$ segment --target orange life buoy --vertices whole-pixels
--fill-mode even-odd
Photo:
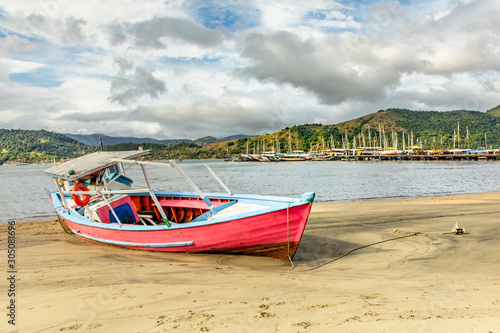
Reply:
[[[89,203],[90,199],[90,195],[88,194],[83,195],[83,197],[79,195],[73,193],[72,198],[76,205],[83,207],[87,205]],[[88,189],[84,183],[80,182],[78,182],[73,186],[72,190],[75,191],[88,191]]]

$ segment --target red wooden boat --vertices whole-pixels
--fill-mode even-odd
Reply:
[[[175,162],[163,163],[142,161],[149,151],[124,151],[120,152],[98,152],[83,156],[43,171],[54,178],[58,191],[48,192],[53,203],[60,223],[66,231],[93,242],[143,250],[178,252],[205,252],[259,255],[291,261],[299,245],[314,198],[314,193],[306,193],[299,199],[253,195],[232,194],[210,168],[212,174],[228,193],[210,194],[202,193],[199,189]],[[152,191],[145,169],[147,165],[174,167],[195,191],[188,192]],[[148,188],[138,189],[132,188],[132,181],[123,174],[133,165],[140,165]]]

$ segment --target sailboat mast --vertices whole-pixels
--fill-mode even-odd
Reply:
[[[291,131],[289,131],[289,153],[291,153]]]
[[[368,124],[368,141],[370,146],[372,145],[371,134],[370,126]]]
[[[456,130],[454,130],[453,143],[453,148],[455,151],[456,147]]]
[[[466,127],[467,141],[468,149],[470,149],[470,142],[469,135],[468,126]]]
[[[382,142],[382,133],[380,123],[379,126],[379,146],[382,147],[383,147]]]

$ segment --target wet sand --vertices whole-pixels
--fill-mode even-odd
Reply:
[[[57,221],[16,223],[16,306],[16,326],[7,325],[7,280],[0,281],[0,298],[3,310],[0,331],[17,332],[61,332],[79,331],[104,332],[405,332],[497,332],[500,325],[500,235],[500,192],[476,195],[339,203],[315,204],[299,248],[294,259],[295,269],[289,263],[267,258],[210,254],[175,254],[137,251],[93,244],[65,233]],[[2,272],[6,271],[7,226],[0,226]],[[467,231],[464,235],[456,235],[450,232],[456,222]]]

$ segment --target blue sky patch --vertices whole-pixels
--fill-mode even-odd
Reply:
[[[46,67],[41,67],[30,72],[22,73],[15,73],[8,75],[11,82],[20,84],[22,85],[39,87],[46,88],[55,88],[60,86],[64,81],[58,79],[52,68]]]
[[[346,20],[350,20],[353,16],[350,11],[351,10],[346,9],[342,9],[333,12],[340,12],[346,16],[344,17],[335,17],[335,15],[331,16],[332,11],[325,9],[316,9],[318,10],[311,11],[304,15],[303,19],[307,21],[308,20],[314,20],[328,22],[345,22]],[[358,30],[351,27],[341,27],[342,23],[339,23],[339,27],[332,27],[327,24],[322,27],[316,27],[327,33],[339,33],[347,31],[354,31]]]
[[[224,27],[234,32],[241,31],[253,27],[258,26],[260,21],[260,11],[249,2],[236,0],[228,1],[213,0],[203,1],[197,1],[193,0],[186,3],[186,7],[196,15],[196,20],[201,23],[206,27],[212,29]]]
[[[179,57],[175,58],[169,57],[164,57],[156,59],[161,63],[175,66],[192,65],[205,65],[218,64],[221,60],[221,58],[207,58],[209,57],[197,58]]]
[[[328,12],[329,11],[320,9],[321,10],[317,10],[309,12],[306,16],[306,18],[310,18],[319,20],[323,20],[327,19]]]
[[[33,36],[28,36],[15,32],[9,30],[3,29],[0,26],[0,38],[5,38],[8,36],[13,36],[28,40],[29,41],[35,43],[42,43],[44,40],[41,38]]]

